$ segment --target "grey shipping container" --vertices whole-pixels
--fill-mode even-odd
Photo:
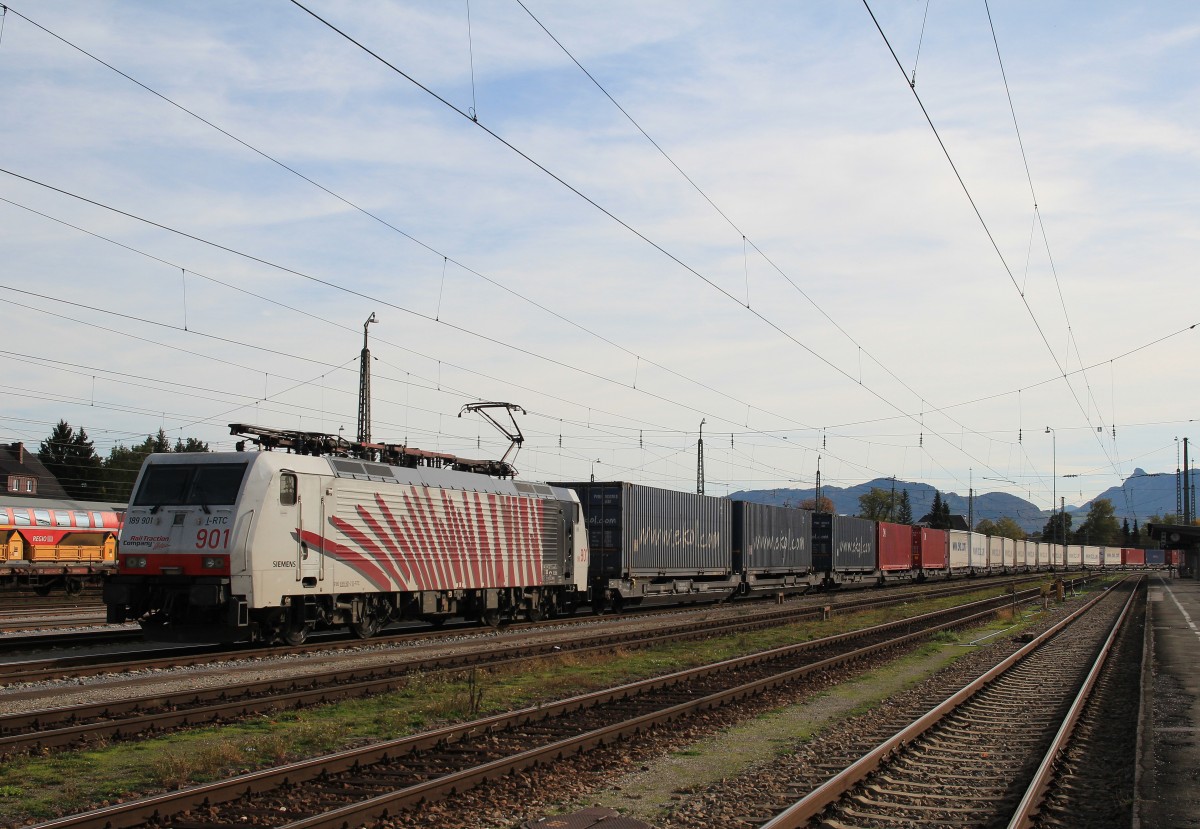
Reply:
[[[876,569],[876,539],[875,522],[861,518],[823,513],[814,513],[812,522],[813,566],[819,572],[853,572],[872,571]]]
[[[592,579],[672,577],[725,575],[732,571],[732,502],[727,499],[651,487],[624,482],[565,482],[550,484],[573,489],[579,496],[588,532],[590,560],[589,573]]]
[[[743,501],[733,501],[733,571],[752,574],[773,573],[806,573],[811,569],[812,561],[811,539],[812,529],[812,513],[808,511]]]

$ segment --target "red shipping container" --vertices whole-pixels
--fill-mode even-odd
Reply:
[[[1178,567],[1182,565],[1183,559],[1183,554],[1181,550],[1167,550],[1167,562],[1168,566]]]
[[[1145,551],[1142,549],[1122,548],[1121,553],[1123,566],[1128,567],[1141,567],[1145,565]]]
[[[879,570],[887,572],[912,569],[911,547],[912,541],[911,529],[908,525],[904,525],[885,522],[878,522],[876,526],[878,558]]]
[[[914,528],[914,533],[920,533],[916,540],[919,546],[920,564],[921,569],[946,569],[948,534],[943,530],[924,528]]]

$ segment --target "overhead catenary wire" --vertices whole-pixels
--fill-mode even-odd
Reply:
[[[858,350],[858,384],[862,386],[862,359],[864,355],[922,403],[926,402],[926,397],[911,386],[866,348],[853,336],[820,304],[754,242],[750,240],[742,229],[641,125],[630,113],[607,89],[575,56],[562,42],[521,0],[517,0],[518,4],[567,57],[653,147],[741,238],[746,272],[746,294],[745,307],[750,310],[748,260],[745,253],[747,244],[806,301]],[[930,410],[944,414],[940,407],[934,406]],[[952,418],[948,418],[957,425],[965,428],[963,424]],[[851,381],[855,379],[852,375],[843,372]],[[922,27],[922,40],[924,32],[924,21]]]
[[[635,359],[635,374],[637,370],[638,363],[637,359]],[[875,453],[873,451],[871,457],[875,457]],[[635,385],[642,385],[640,381]],[[758,420],[756,415],[753,420]],[[445,267],[445,259],[443,263],[444,269]],[[649,382],[649,378],[647,378],[647,382]],[[624,373],[622,373],[622,376],[624,376]],[[195,283],[193,282],[193,287]],[[637,379],[640,380],[640,378]]]
[[[676,370],[638,354],[607,337],[550,308],[546,305],[519,292],[427,243],[293,167],[153,88],[71,41],[13,9],[13,13],[45,33],[108,69],[173,107],[195,119],[273,164],[324,192],[354,210],[407,239],[430,253],[443,259],[443,266],[448,262],[568,325],[664,372],[731,401],[750,406],[747,402]],[[787,420],[785,415],[763,410],[767,414]]]
[[[293,4],[322,24],[452,111],[469,121],[501,144],[673,262],[723,296],[737,304],[773,330],[852,383],[856,383],[881,402],[900,412],[904,412],[896,403],[867,384],[859,384],[851,373],[837,365],[758,310],[745,307],[737,297],[621,218],[483,123],[471,118],[468,114],[397,66],[297,0],[290,0]],[[972,460],[991,471],[996,471],[955,444],[939,432],[933,431],[933,435],[950,447],[955,448]]]
[[[265,157],[270,158],[270,156],[268,156],[260,151],[262,150],[257,150],[256,148],[250,147],[251,146],[245,143],[247,142],[242,141],[231,134],[224,130],[219,130],[222,132],[240,143],[241,143],[252,149]],[[133,79],[129,76],[124,73],[119,72],[119,70],[115,70],[114,68],[114,71],[118,71],[118,73],[128,78],[135,83],[136,83],[149,91],[153,92],[153,90],[151,90],[143,84]],[[849,379],[853,380],[857,379],[858,382],[861,383],[861,366],[859,371],[860,375],[858,378],[854,378],[846,372],[843,371],[842,373]],[[154,94],[159,96],[159,97],[164,99],[176,106],[180,106],[177,104],[176,104],[172,101],[171,101],[164,96],[163,97],[160,93],[154,92]],[[641,357],[641,355],[637,355],[636,354],[635,359],[638,363],[640,363]],[[877,397],[880,397],[880,399],[886,399],[877,393],[872,389],[872,393],[876,394]],[[214,126],[214,128],[219,129],[221,128],[216,127],[209,122],[202,118],[200,120],[204,121],[210,124],[210,126]],[[339,196],[336,195],[338,194],[332,194],[332,192],[327,190],[327,189],[323,187],[320,189],[326,189],[327,192],[331,192],[331,194],[337,196],[338,198],[342,198]],[[875,360],[872,356],[871,359],[878,364],[883,365],[877,360]],[[189,111],[191,110],[186,110],[186,108],[179,107],[182,109],[185,109],[183,110],[190,113],[188,114],[194,114]],[[57,35],[53,35],[61,40],[64,40],[64,42],[66,42],[65,40],[59,36]],[[281,166],[285,167],[285,168],[290,170],[292,168],[288,168],[287,165],[282,165],[281,163]],[[977,430],[972,429],[972,431],[973,433],[978,434]],[[954,446],[953,445],[953,443],[948,441],[947,440],[948,445]],[[73,48],[77,48],[78,49],[80,47],[75,47],[74,44],[70,44],[68,45],[72,45]],[[444,257],[443,267],[445,267],[445,264],[446,260]],[[308,178],[301,175],[302,178],[307,178],[305,179],[311,181],[311,179],[306,179]],[[889,374],[890,374],[894,377],[895,377],[894,373],[891,373],[889,370]],[[917,393],[910,388],[909,389],[911,392],[912,390],[915,395]],[[886,367],[887,366],[883,366],[884,369],[887,370]],[[760,252],[759,250],[760,255],[762,254],[761,250]],[[941,437],[943,437],[939,434],[938,436]],[[45,28],[39,26],[39,28]],[[103,63],[105,62],[101,61],[99,62]],[[104,64],[104,65],[108,66],[108,64]],[[890,404],[890,401],[886,401],[884,402],[889,402]],[[899,380],[898,376],[896,379]],[[344,198],[343,201],[346,201]],[[850,339],[853,341],[853,338]],[[87,53],[85,52],[85,54],[89,54]],[[276,162],[274,163],[278,163],[280,162]],[[409,234],[405,234],[406,236]],[[774,263],[772,263],[773,265],[774,267]],[[776,265],[775,267],[778,269]],[[960,444],[960,448],[961,450],[961,446]],[[270,159],[273,160],[274,162],[274,159]],[[316,185],[319,186],[320,188],[320,185]],[[827,313],[826,316],[828,317]],[[112,68],[111,65],[110,68]],[[314,182],[313,182],[314,184],[316,183]],[[358,209],[357,206],[356,209]],[[799,287],[797,286],[796,286],[797,288]],[[824,313],[823,310],[822,313]],[[845,333],[844,330],[843,333]],[[861,346],[858,347],[861,348]],[[895,405],[893,404],[892,404],[893,406]],[[897,407],[896,407],[897,409],[899,408]],[[34,24],[37,25],[39,24]],[[195,116],[198,117],[200,116]],[[413,237],[408,237],[411,238]],[[756,248],[757,250],[757,245]],[[811,298],[810,301],[811,303]]]
[[[123,248],[132,252],[141,254],[147,256],[152,259],[159,262],[169,265],[172,267],[179,267],[179,266],[162,259],[151,254],[148,254],[140,250],[116,241],[102,235],[93,233],[70,223],[68,223],[50,216],[40,211],[37,211],[19,204],[10,200],[4,199],[0,199],[8,203],[21,208],[37,214],[38,215],[47,218],[65,225],[74,229],[79,230],[101,240],[113,243]],[[317,316],[291,307],[278,302],[279,301],[264,297],[260,295],[245,291],[245,290],[232,285],[229,283],[220,281],[208,276],[201,274],[194,270],[192,270],[193,275],[200,276],[207,279],[214,281],[231,288],[237,290],[247,293],[265,301],[274,303],[281,306],[304,314],[314,319],[318,319],[327,322],[329,322]],[[174,327],[167,323],[164,323],[160,321],[148,320],[142,320],[151,324],[156,325],[160,327],[170,328]],[[78,307],[90,309],[95,311],[95,306],[89,305],[85,306],[79,303],[74,303],[68,302],[67,304],[77,305]],[[194,240],[202,242],[206,244],[214,244],[216,243],[211,243],[198,237],[188,236],[188,238],[193,238]],[[85,200],[98,206],[103,207],[107,209],[115,209],[97,202],[93,202],[85,199]],[[478,374],[481,376],[488,376],[476,371],[469,369],[462,369],[474,374]],[[54,298],[43,295],[38,295],[42,298],[54,301],[61,301]],[[344,328],[347,330],[351,330],[349,327],[335,323],[329,323],[339,327]],[[719,415],[711,414],[712,413],[700,412],[707,416],[718,417],[719,419]],[[133,319],[138,319],[131,315],[125,314],[119,314],[122,316]],[[191,352],[186,349],[179,349],[179,350],[194,354],[198,356],[202,356],[195,352]],[[248,371],[254,371],[256,370],[249,367],[242,366],[241,368],[243,368]],[[226,250],[237,253],[231,249],[225,248],[221,246],[217,245],[217,247],[221,247]],[[616,417],[625,417],[614,413],[609,413]],[[123,214],[128,215],[132,218],[136,218],[142,220],[138,217],[132,216],[132,214]],[[531,389],[532,390],[538,393],[543,394],[545,393],[537,390]],[[267,264],[271,264],[265,261],[267,260],[257,260]],[[412,353],[418,353],[416,352],[411,352],[411,349],[403,349]],[[125,334],[125,332],[118,332],[114,331],[114,333]],[[429,359],[434,359],[426,355],[422,355]],[[418,315],[423,316],[427,319],[429,318],[425,315],[422,315],[418,313]],[[78,323],[82,321],[76,320],[71,320]],[[226,340],[229,342],[236,343],[236,341]],[[382,340],[377,340],[377,342],[387,342]],[[99,328],[104,328],[104,326],[95,326]],[[164,226],[160,226],[165,229],[169,229]],[[194,329],[191,333],[197,333]],[[104,329],[106,330],[113,331],[113,329]],[[173,346],[168,346],[172,348],[178,348]],[[33,293],[31,292],[23,291],[26,293]],[[850,461],[846,460],[847,463],[851,463]],[[507,382],[511,383],[511,381],[502,381]],[[652,396],[659,397],[656,395],[650,395]],[[158,226],[156,223],[150,222]],[[397,347],[403,348],[401,345]],[[32,307],[30,306],[22,306],[25,307]],[[291,355],[283,355],[286,356],[293,356]],[[9,289],[12,290],[18,290],[16,289]],[[36,310],[42,310],[40,309],[33,309]],[[416,313],[418,312],[409,312],[412,313]],[[204,335],[207,336],[213,336],[211,335]],[[39,183],[38,181],[33,183]],[[58,192],[64,192],[63,190]],[[116,212],[122,212],[121,210]],[[289,270],[288,268],[283,270]],[[0,286],[1,288],[6,286]],[[397,305],[392,307],[398,307]],[[256,347],[255,345],[250,347]],[[769,434],[764,432],[763,434]],[[851,464],[857,466],[859,465],[853,464]],[[53,189],[58,189],[56,188],[50,188]],[[69,195],[74,195],[72,194],[66,194]],[[403,310],[408,310],[406,309],[400,309]],[[281,353],[279,352],[273,352],[276,353]]]
[[[1041,324],[1017,282],[1015,277],[989,226],[957,167],[930,114],[915,87],[909,86],[910,90],[961,188],[1010,281],[1019,294],[1021,301],[1048,351],[1078,408],[1090,424],[1090,417],[1066,375],[1066,367],[1059,360]],[[904,69],[887,36],[870,6],[869,0],[862,0],[866,9],[901,73],[904,74]],[[1101,449],[1107,457],[1107,451],[1101,442]]]

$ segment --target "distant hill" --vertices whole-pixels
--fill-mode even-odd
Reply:
[[[1143,522],[1152,515],[1175,513],[1175,473],[1151,474],[1137,468],[1122,485],[1109,488],[1091,500],[1107,497],[1112,503],[1119,521],[1126,518]],[[974,521],[1012,517],[1027,533],[1042,530],[1050,514],[1030,502],[1008,493],[995,492],[977,494],[974,500]],[[859,508],[859,497],[874,488],[890,491],[893,486],[892,478],[880,478],[850,487],[822,486],[822,495],[832,501],[838,513],[855,515]],[[801,502],[816,497],[814,488],[800,489],[780,489],[739,491],[731,494],[730,498],[768,504],[795,506]],[[918,482],[896,480],[894,484],[897,494],[907,488],[913,515],[918,518],[930,511],[936,490],[933,486]],[[942,492],[943,499],[949,502],[951,513],[968,515],[968,498],[963,494]],[[1074,524],[1079,524],[1093,502],[1089,500],[1081,506],[1067,505],[1067,511],[1076,516]],[[1193,472],[1194,478],[1200,481],[1200,476]]]
[[[1068,512],[1087,512],[1093,500],[1106,499],[1110,500],[1119,519],[1129,516],[1131,523],[1135,516],[1141,522],[1153,515],[1176,514],[1176,473],[1148,473],[1137,467],[1131,476],[1120,486],[1111,487],[1079,507],[1068,507]],[[1192,470],[1192,485],[1200,480],[1200,473]]]

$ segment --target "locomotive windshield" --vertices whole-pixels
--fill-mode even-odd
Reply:
[[[235,503],[248,463],[214,463],[210,464],[153,464],[148,467],[133,502],[133,506],[149,506],[154,507],[192,505],[231,505]]]

